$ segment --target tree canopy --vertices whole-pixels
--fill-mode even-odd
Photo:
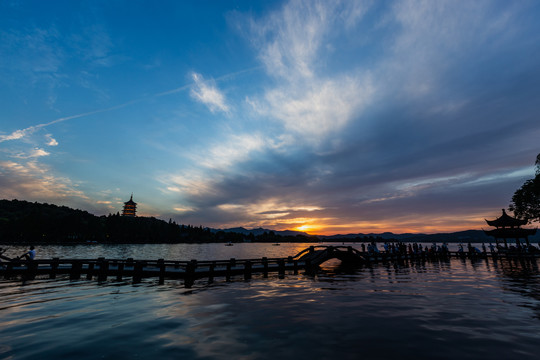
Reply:
[[[536,165],[535,178],[527,180],[514,194],[509,209],[514,212],[514,215],[519,218],[525,219],[529,221],[529,223],[536,221],[540,221],[540,154],[537,155],[535,165]]]
[[[171,219],[167,222],[153,217],[130,217],[122,216],[118,213],[106,216],[96,216],[85,211],[73,209],[63,206],[24,201],[0,199],[0,243],[18,244],[33,243],[50,243],[61,244],[94,242],[111,243],[193,243],[254,241],[263,242],[303,242],[318,241],[318,238],[301,235],[291,236],[276,235],[272,232],[259,235],[222,231],[215,231],[201,226],[179,225]]]

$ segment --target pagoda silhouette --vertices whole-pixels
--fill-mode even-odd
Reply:
[[[528,237],[535,235],[537,229],[527,229],[520,227],[527,224],[527,220],[518,219],[514,217],[509,216],[503,208],[502,210],[502,215],[494,220],[486,220],[487,224],[497,228],[490,230],[484,230],[484,233],[495,238],[497,245],[501,242],[504,242],[504,247],[508,249],[507,239],[515,239],[517,247],[520,247],[520,239],[524,239],[528,247],[529,243]]]
[[[130,200],[124,203],[124,207],[123,209],[122,216],[132,217],[136,217],[136,210],[137,202],[136,204],[133,200],[133,194],[131,194]]]

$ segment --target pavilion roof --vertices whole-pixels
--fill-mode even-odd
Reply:
[[[507,214],[506,215],[505,209],[502,209],[502,215],[498,218],[494,220],[484,220],[486,221],[488,225],[498,227],[496,228],[517,227],[527,224],[527,220],[518,219],[514,217],[512,217]]]

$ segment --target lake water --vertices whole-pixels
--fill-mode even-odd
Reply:
[[[38,279],[25,283],[13,280],[0,280],[0,359],[347,359],[540,359],[540,273],[536,261],[476,260],[453,259],[445,262],[420,262],[402,266],[381,264],[350,270],[341,269],[338,262],[327,262],[316,276],[287,274],[283,280],[271,275],[267,279],[257,276],[246,282],[240,276],[229,283],[218,277],[212,285],[200,280],[190,289],[185,289],[181,281],[166,280],[164,286],[149,278],[133,286],[130,279],[118,283],[112,278],[100,283],[94,280]],[[294,255],[310,244],[237,244],[227,247],[222,244],[176,245],[126,245],[46,246],[37,247],[39,257],[91,258],[95,257],[175,260],[280,257]],[[24,247],[10,247],[11,255],[22,254]]]

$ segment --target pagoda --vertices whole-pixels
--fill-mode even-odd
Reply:
[[[134,202],[132,198],[133,196],[133,194],[131,194],[130,200],[124,203],[124,206],[122,216],[133,217],[137,216],[136,215],[136,209],[137,203]]]
[[[505,209],[502,209],[502,215],[498,218],[494,220],[485,220],[487,224],[497,228],[492,230],[484,230],[484,233],[495,238],[498,245],[502,240],[506,248],[508,247],[507,243],[507,239],[515,239],[518,246],[520,246],[519,239],[525,239],[528,247],[530,245],[527,237],[534,235],[537,229],[525,229],[520,227],[527,224],[527,220],[517,219],[506,214]]]

